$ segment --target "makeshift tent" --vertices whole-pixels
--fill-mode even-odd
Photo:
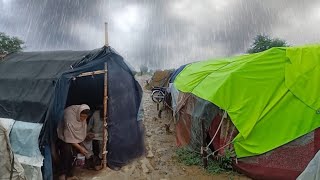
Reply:
[[[52,174],[51,145],[54,145],[56,138],[56,129],[58,122],[62,120],[64,107],[74,104],[80,104],[85,103],[92,107],[103,104],[104,86],[104,74],[81,77],[76,77],[83,73],[104,70],[106,62],[108,67],[107,73],[108,93],[108,104],[107,119],[108,127],[107,158],[108,166],[112,168],[116,167],[120,167],[128,163],[132,159],[140,156],[144,153],[143,130],[140,116],[142,92],[141,88],[123,58],[110,47],[105,47],[92,51],[65,51],[43,52],[21,52],[8,55],[0,62],[0,118],[8,118],[19,121],[44,124],[39,139],[39,146],[44,157],[44,164],[43,169],[44,179],[52,179]]]
[[[173,83],[177,75],[184,69],[187,64],[181,66],[180,67],[172,72],[169,80],[169,83]]]
[[[320,46],[315,45],[311,46],[282,48],[273,48],[261,53],[239,56],[227,59],[211,60],[189,64],[179,73],[174,82],[174,86],[179,92],[173,99],[177,104],[176,114],[177,118],[177,140],[182,145],[193,144],[193,139],[199,139],[199,133],[193,137],[196,132],[201,132],[201,120],[205,121],[205,128],[210,130],[209,134],[216,137],[212,143],[215,150],[220,149],[224,150],[230,143],[235,150],[236,156],[247,163],[262,168],[257,170],[249,166],[242,168],[249,175],[255,171],[262,176],[250,175],[256,178],[262,178],[266,171],[266,167],[278,171],[279,178],[287,172],[291,173],[292,177],[297,177],[319,149],[317,130],[320,126],[319,105],[319,93],[320,87],[316,79],[320,74]],[[220,124],[222,112],[216,113],[220,108],[226,112],[228,124]],[[199,152],[201,145],[200,141],[196,146]],[[274,163],[262,160],[271,159]],[[276,156],[283,161],[278,162]],[[216,134],[217,128],[221,131]]]
[[[168,87],[171,74],[172,74],[173,70],[159,70],[155,71],[152,77],[149,81],[146,86],[146,89],[150,90],[154,87]]]

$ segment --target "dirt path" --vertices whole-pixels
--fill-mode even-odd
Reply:
[[[144,90],[143,101],[145,117],[144,118],[144,123],[146,130],[145,142],[147,151],[146,156],[136,160],[130,164],[124,167],[120,171],[115,171],[108,169],[97,172],[83,169],[77,169],[76,173],[82,180],[119,179],[154,179],[158,180],[163,179],[232,179],[248,179],[242,176],[232,176],[224,174],[218,175],[213,175],[209,174],[200,167],[194,166],[186,166],[178,162],[177,161],[175,152],[176,150],[174,132],[170,133],[166,133],[165,124],[170,121],[170,115],[164,112],[161,119],[157,118],[157,113],[156,104],[152,102],[150,95],[151,91]],[[145,80],[149,78],[148,76],[139,76],[137,79],[143,87]],[[171,126],[171,131],[173,131],[173,126]]]

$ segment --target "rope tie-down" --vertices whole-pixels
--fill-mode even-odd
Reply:
[[[208,151],[210,146],[213,142],[215,138],[216,138],[218,133],[221,128],[222,124],[225,118],[226,120],[227,116],[227,112],[225,110],[222,116],[221,119],[221,120],[215,133],[214,136],[213,136],[208,144],[209,145],[203,146],[201,148],[201,154],[203,158],[204,165],[205,169],[207,167],[207,163],[208,159],[211,155],[213,156],[222,149],[228,146],[233,143],[233,139],[232,141],[230,136],[230,140],[226,144],[221,147],[217,149],[211,153],[208,154]],[[237,163],[237,158],[236,161]]]

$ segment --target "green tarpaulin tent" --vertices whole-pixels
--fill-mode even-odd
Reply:
[[[246,157],[261,154],[276,148],[293,140],[315,129],[320,126],[320,45],[309,45],[311,46],[280,48],[273,48],[260,53],[239,56],[231,58],[215,60],[210,60],[189,64],[177,77],[174,82],[175,87],[182,92],[189,92],[201,98],[211,102],[228,112],[229,116],[239,132],[233,141],[236,153],[238,157]]]

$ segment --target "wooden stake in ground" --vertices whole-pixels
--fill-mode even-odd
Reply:
[[[104,103],[103,101],[104,106],[103,123],[104,121],[103,127],[104,125],[103,132],[103,145],[102,150],[103,154],[102,168],[105,168],[107,165],[107,157],[106,159],[107,153],[106,147],[107,141],[107,120],[108,98],[108,93],[107,88],[108,88],[107,84],[107,80],[108,68],[107,63],[105,63],[105,69],[104,86]]]
[[[202,140],[203,142],[201,150],[202,152],[201,151],[203,162],[204,168],[206,169],[208,165],[207,152],[206,134],[205,126],[204,123],[204,119],[201,120],[202,132]]]

